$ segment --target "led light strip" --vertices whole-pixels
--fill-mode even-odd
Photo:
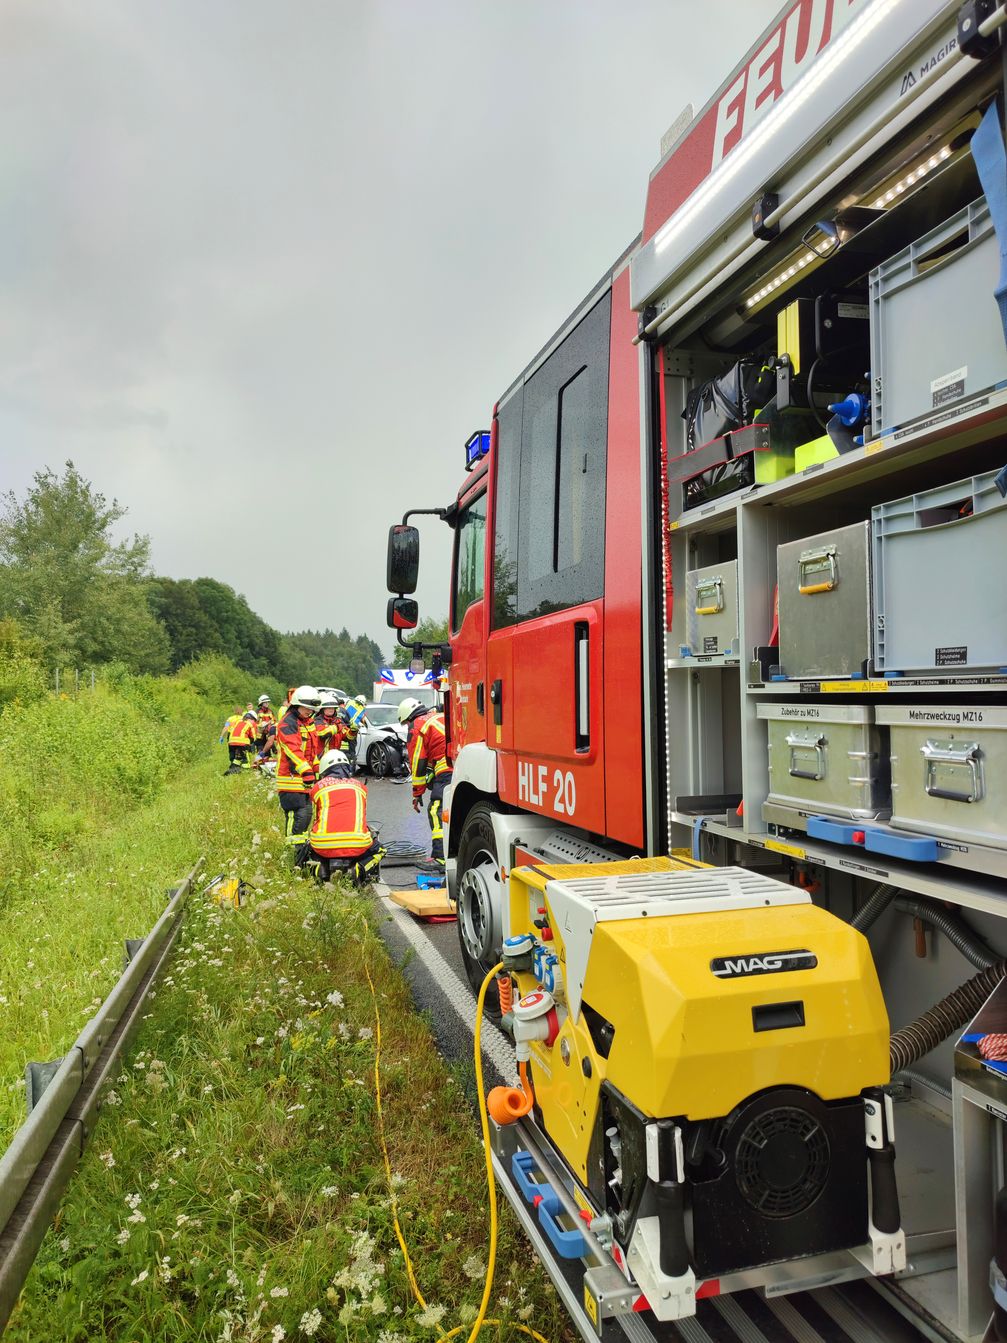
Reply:
[[[901,0],[874,0],[873,4],[831,43],[793,87],[778,100],[770,111],[748,137],[740,143],[654,236],[654,254],[662,253],[704,205],[728,185],[751,158],[781,126],[798,112],[827,77],[859,47],[883,18],[899,4]]]
[[[925,161],[920,163],[916,168],[871,202],[871,208],[878,209],[884,209],[911,186],[924,177],[941,163],[951,156],[952,151],[949,146],[945,145]]]
[[[746,308],[754,307],[764,299],[809,265],[823,258],[805,252],[782,270],[745,301]]]

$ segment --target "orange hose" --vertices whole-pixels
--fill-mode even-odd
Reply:
[[[512,977],[505,973],[497,977],[500,1008],[502,1015],[510,1012],[513,1005],[513,993],[514,987]]]
[[[527,1065],[524,1061],[519,1064],[520,1088],[506,1087],[497,1087],[492,1089],[487,1098],[487,1108],[491,1117],[499,1126],[511,1123],[529,1114],[534,1104],[534,1093],[528,1076]]]

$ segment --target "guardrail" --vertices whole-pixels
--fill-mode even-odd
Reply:
[[[170,891],[166,908],[146,938],[126,941],[126,966],[121,977],[63,1059],[50,1064],[29,1064],[26,1070],[27,1118],[0,1159],[0,1333],[4,1329],[62,1195],[91,1135],[102,1102],[103,1090],[138,1025],[148,993],[170,953],[181,926],[185,905],[204,861],[201,857],[181,883]]]

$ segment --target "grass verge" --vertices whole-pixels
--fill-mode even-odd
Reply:
[[[123,804],[119,815],[106,808],[106,828],[85,831],[75,844],[43,856],[31,876],[10,886],[0,917],[0,1006],[4,1026],[0,1041],[0,1148],[5,1146],[24,1116],[23,1070],[28,1060],[44,1061],[62,1056],[122,972],[124,939],[145,936],[163,910],[167,885],[185,873],[201,852],[212,866],[230,859],[226,821],[242,779],[222,776],[226,761],[222,752],[180,770],[166,782],[156,799],[140,806]]]
[[[292,878],[282,869],[275,805],[250,778],[209,779],[188,834],[190,854],[208,844],[210,869],[228,867],[255,881],[254,895],[242,910],[224,910],[194,896],[179,947],[53,1230],[48,1235],[7,1333],[17,1343],[64,1340],[247,1340],[251,1343],[308,1337],[352,1343],[395,1343],[437,1339],[449,1328],[474,1317],[482,1285],[488,1222],[477,1126],[470,1109],[413,1007],[407,985],[368,926],[368,901]],[[504,1207],[493,1313],[505,1322],[482,1332],[487,1343],[517,1343],[521,1319],[555,1342],[574,1339],[547,1278]],[[374,1015],[363,955],[377,987],[382,1019],[386,1125],[402,1224],[429,1309],[421,1312],[412,1302],[395,1236],[377,1136],[372,1080]]]

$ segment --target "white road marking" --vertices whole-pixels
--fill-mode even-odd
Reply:
[[[381,903],[443,991],[444,998],[459,1018],[470,1036],[474,1034],[476,1014],[476,1000],[467,982],[462,980],[450,964],[416,925],[413,916],[392,901],[386,893],[389,888],[377,882],[375,888]],[[484,1056],[490,1060],[507,1083],[516,1085],[518,1081],[513,1044],[503,1032],[489,1021],[484,1019],[481,1038]]]

